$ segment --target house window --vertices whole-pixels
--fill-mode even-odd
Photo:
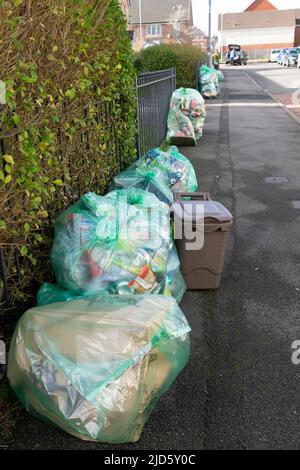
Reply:
[[[162,34],[162,25],[160,24],[151,24],[147,26],[147,35],[150,36],[161,36]]]
[[[300,26],[300,18],[297,18],[296,21],[296,26]]]

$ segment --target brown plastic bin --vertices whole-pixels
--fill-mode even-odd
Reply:
[[[186,136],[177,136],[179,137],[174,136],[170,138],[170,145],[181,146],[196,146],[197,144],[196,140],[194,137]]]
[[[177,239],[176,243],[181,264],[181,271],[185,280],[188,290],[213,290],[219,287],[224,267],[224,261],[228,237],[233,223],[233,218],[231,214],[223,205],[216,201],[212,201],[208,193],[175,193],[175,202],[172,208],[173,215],[180,224],[180,219],[190,221],[190,226],[193,232],[204,229],[204,244],[201,249],[188,251],[186,244],[190,242],[193,234],[189,234],[189,229],[186,228],[182,230],[183,235],[182,239]],[[200,204],[204,205],[204,225],[202,220],[198,221],[196,220],[196,204]]]

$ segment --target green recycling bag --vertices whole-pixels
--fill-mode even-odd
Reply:
[[[166,182],[157,168],[148,169],[142,168],[139,165],[141,159],[113,178],[113,182],[110,188],[112,190],[131,188],[134,188],[143,190],[153,194],[162,202],[170,206],[172,205],[174,201],[172,192],[169,186]]]
[[[205,65],[200,66],[199,74],[199,78],[201,86],[201,93],[204,97],[209,98],[215,98],[217,95],[219,90],[217,90],[218,86],[218,80],[215,69],[209,67]]]
[[[38,306],[61,302],[74,300],[78,299],[83,298],[84,295],[76,294],[57,285],[49,283],[45,283],[39,290],[37,296],[37,304]]]
[[[189,355],[189,324],[173,298],[158,295],[148,296],[106,296],[53,304],[28,310],[20,319],[11,342],[8,364],[8,377],[12,387],[27,411],[55,425],[74,436],[85,440],[112,443],[136,442],[140,437],[144,425],[159,399],[170,387],[187,362]]]
[[[134,186],[143,189],[156,195],[159,200],[165,202],[169,205],[173,205],[173,192],[193,192],[197,190],[198,186],[196,175],[193,166],[185,156],[181,154],[176,146],[171,146],[166,152],[160,148],[156,148],[149,151],[141,158],[136,161],[128,168],[115,177],[113,181],[112,189],[120,189]]]
[[[68,292],[54,290],[53,301],[63,295],[64,300],[106,292],[112,294],[171,294],[180,302],[186,286],[180,276],[180,265],[176,249],[171,236],[169,207],[160,201],[152,194],[139,189],[127,188],[129,189],[112,191],[105,196],[98,196],[93,193],[86,194],[74,205],[60,215],[55,223],[55,235],[51,255],[51,259],[58,286]],[[38,296],[40,305],[44,303],[49,296],[49,289],[42,288]],[[169,259],[177,259],[177,265],[171,269]]]
[[[216,70],[216,74],[219,82],[224,80],[224,75],[220,70]]]

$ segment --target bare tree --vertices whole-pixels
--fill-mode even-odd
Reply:
[[[172,8],[173,11],[169,19],[169,23],[172,25],[176,42],[180,42],[180,24],[183,20],[186,15],[187,14],[185,9],[183,8],[181,4],[177,5]]]

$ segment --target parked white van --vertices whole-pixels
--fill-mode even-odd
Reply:
[[[270,53],[269,60],[270,63],[277,62],[279,54],[281,53],[282,49],[272,49]]]

